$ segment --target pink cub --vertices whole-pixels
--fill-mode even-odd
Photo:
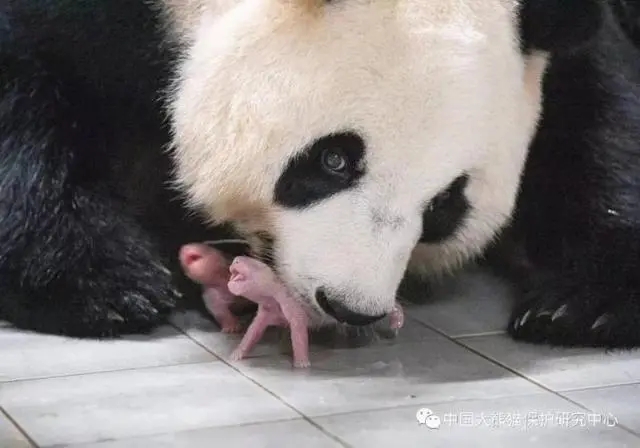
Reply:
[[[193,281],[203,286],[203,298],[206,307],[221,327],[222,332],[229,333],[236,333],[242,331],[242,326],[238,319],[230,310],[231,304],[237,299],[229,290],[227,286],[230,277],[229,264],[223,255],[218,251],[204,244],[195,243],[185,245],[180,249],[179,257],[184,273]]]
[[[271,268],[258,260],[244,256],[238,256],[230,266],[231,277],[227,287],[234,294],[243,296],[258,304],[258,311],[241,342],[232,355],[232,359],[238,360],[244,358],[261,338],[268,326],[282,326],[290,328],[293,353],[294,366],[300,368],[310,367],[308,351],[308,320],[305,311],[278,278]]]

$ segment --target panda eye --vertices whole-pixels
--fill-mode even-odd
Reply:
[[[289,208],[303,209],[356,186],[365,173],[366,167],[365,160],[366,144],[364,140],[358,133],[351,131],[345,131],[325,135],[316,139],[300,151],[296,156],[291,159],[276,183],[274,190],[274,198],[277,204]]]
[[[321,156],[321,161],[323,169],[331,174],[340,174],[344,172],[348,164],[347,159],[342,149],[337,147],[329,148],[322,151]]]

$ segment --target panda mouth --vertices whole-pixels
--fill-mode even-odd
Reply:
[[[344,324],[361,327],[362,326],[370,325],[386,316],[386,314],[366,316],[364,315],[357,315],[352,312],[350,312],[344,307],[338,303],[330,301],[326,294],[319,290],[316,296],[316,301],[321,309],[328,315],[332,317],[337,321]]]

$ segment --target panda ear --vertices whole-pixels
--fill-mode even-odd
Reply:
[[[586,43],[598,33],[603,23],[603,13],[601,0],[521,0],[519,13],[520,17],[520,31],[522,46],[524,51],[539,50],[550,52],[568,51]]]

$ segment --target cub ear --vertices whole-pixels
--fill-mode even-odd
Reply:
[[[601,0],[520,0],[519,12],[521,44],[524,51],[539,50],[549,52],[556,52],[569,51],[586,43],[598,33],[603,23],[603,6]]]

